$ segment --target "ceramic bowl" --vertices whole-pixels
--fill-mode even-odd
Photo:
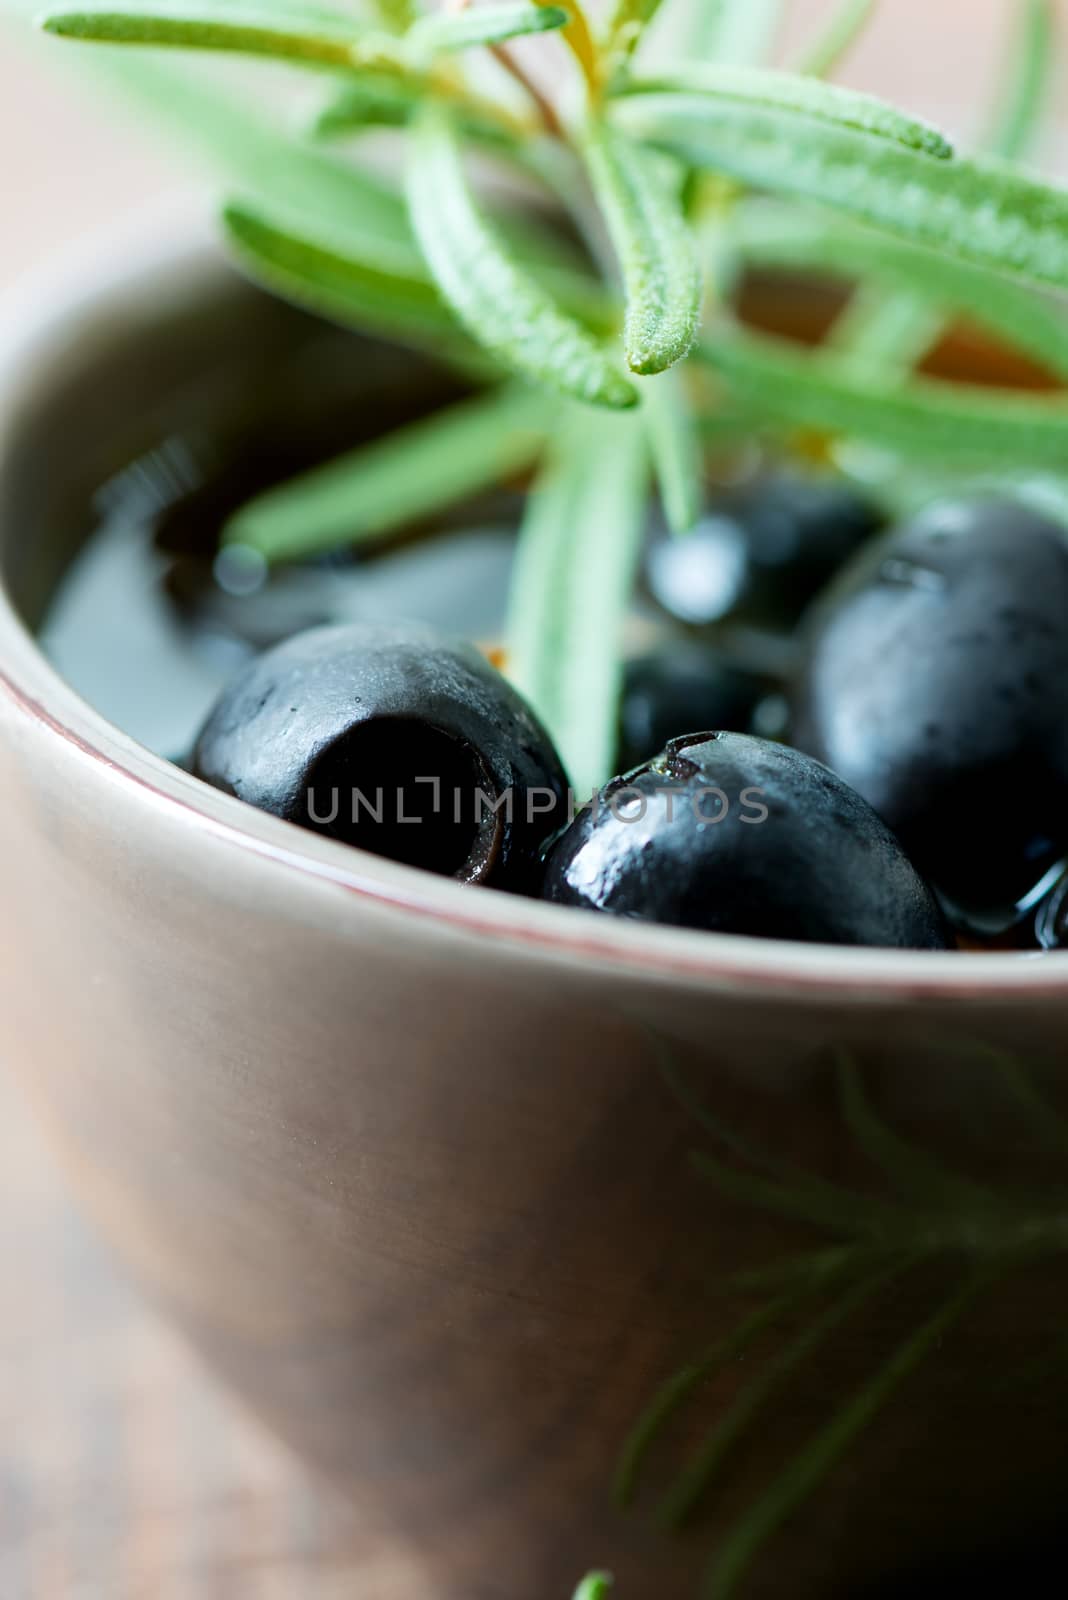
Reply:
[[[150,1293],[269,1422],[369,1516],[387,1519],[423,1600],[563,1600],[590,1567],[613,1570],[620,1600],[710,1595],[835,1596],[1029,1537],[1058,1506],[1066,1436],[1058,1266],[1068,1234],[1061,1186],[1068,957],[934,955],[795,946],[640,926],[454,885],[297,831],[204,786],[113,727],[56,675],[33,630],[81,537],[91,490],[191,406],[212,403],[205,376],[271,338],[282,311],[234,279],[206,243],[183,226],[132,248],[109,245],[9,298],[0,323],[0,869],[5,908],[0,990],[4,1053],[40,1113],[86,1210]],[[651,1395],[684,1372],[644,1450],[623,1453]]]

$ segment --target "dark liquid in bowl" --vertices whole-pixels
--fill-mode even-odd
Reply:
[[[476,639],[492,640],[501,632],[519,499],[506,487],[378,546],[274,567],[220,550],[220,533],[228,517],[254,496],[464,397],[468,387],[452,371],[421,355],[340,332],[294,313],[279,311],[290,332],[265,373],[254,359],[220,376],[226,407],[206,405],[198,387],[132,461],[97,486],[84,510],[84,536],[47,609],[39,633],[46,652],[70,683],[111,720],[160,755],[181,760],[224,683],[251,655],[311,626],[362,619],[421,620]]]

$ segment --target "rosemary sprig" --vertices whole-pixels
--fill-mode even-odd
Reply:
[[[461,322],[484,347],[517,372],[591,403],[620,409],[636,404],[637,394],[611,358],[578,323],[568,317],[505,245],[499,234],[484,220],[463,174],[458,133],[443,109],[428,105],[420,114],[413,136],[408,192],[414,226],[425,255],[444,296]]]
[[[949,160],[954,149],[942,131],[871,96],[814,81],[810,77],[758,69],[703,64],[670,68],[656,77],[632,80],[621,89],[620,96],[653,96],[669,116],[704,118],[713,132],[717,121],[735,106],[755,112],[780,114],[791,120],[797,117],[889,142],[940,160]],[[652,122],[655,136],[655,113]]]
[[[575,791],[583,800],[611,775],[615,742],[614,719],[622,652],[621,635],[643,534],[648,475],[645,435],[639,415],[573,411],[556,433],[521,529],[512,592],[508,632],[512,650],[512,676],[554,731]]]
[[[1068,380],[1068,190],[1021,166],[1041,130],[1055,56],[1051,0],[1027,0],[983,156],[962,157],[939,129],[886,103],[827,82],[874,10],[870,0],[843,0],[789,73],[769,69],[782,0],[617,0],[598,31],[580,0],[502,0],[430,10],[410,0],[374,0],[363,19],[346,6],[278,0],[145,0],[55,9],[43,24],[51,34],[102,46],[85,54],[217,164],[223,237],[242,268],[280,295],[347,325],[419,344],[463,365],[479,389],[471,399],[249,503],[225,530],[276,560],[295,560],[426,519],[517,470],[536,469],[519,539],[509,627],[513,671],[556,737],[580,792],[610,776],[624,634],[654,475],[669,525],[683,533],[701,514],[705,442],[816,432],[845,454],[858,442],[878,445],[888,478],[933,484],[970,473],[1025,485],[1036,470],[1063,501],[1068,453],[1068,401],[1063,394],[1004,392],[916,376],[912,370],[945,325],[965,315]],[[703,1136],[692,1170],[730,1202],[822,1234],[823,1242],[744,1277],[745,1315],[659,1389],[625,1445],[615,1491],[629,1505],[650,1484],[652,1448],[725,1362],[759,1340],[773,1353],[659,1498],[669,1523],[697,1513],[728,1455],[821,1345],[912,1263],[937,1263],[958,1282],[753,1501],[719,1546],[706,1593],[721,1600],[738,1593],[760,1551],[833,1468],[991,1276],[1068,1250],[1066,1214],[1005,1207],[970,1176],[934,1162],[875,1114],[860,1067],[844,1057],[837,1065],[843,1129],[884,1189],[839,1186],[751,1147],[666,1070],[674,1094]],[[729,286],[756,264],[848,277],[855,296],[825,348],[810,350],[741,326]],[[357,137],[339,154],[269,114],[234,68],[244,61],[280,65],[322,90],[314,132],[322,140],[387,125],[400,135],[407,184],[382,175]],[[1068,1151],[1068,1133],[1021,1067],[997,1061],[1008,1113],[1052,1155]],[[480,180],[487,153],[497,169],[539,188],[553,215],[548,228],[499,205]],[[686,12],[685,65],[652,64],[645,37],[655,18]],[[544,88],[526,53],[563,44],[573,60],[560,94]],[[609,1576],[591,1572],[574,1600],[606,1600]],[[511,72],[497,87],[477,63],[488,46]],[[194,64],[206,51],[219,58],[203,81]]]
[[[700,354],[728,380],[732,390],[747,406],[768,417],[769,428],[802,428],[866,439],[914,459],[940,463],[1001,464],[1060,470],[1068,457],[1068,399],[1008,391],[971,389],[934,379],[921,378],[889,386],[864,373],[858,373],[850,362],[830,353],[813,359],[787,341],[734,329],[703,346]]]
[[[955,1287],[905,1335],[894,1351],[721,1532],[702,1593],[710,1600],[731,1600],[782,1522],[802,1505],[981,1290],[1034,1260],[1053,1261],[1068,1254],[1067,1185],[1045,1195],[999,1195],[907,1140],[878,1114],[868,1094],[864,1069],[849,1053],[838,1051],[831,1064],[837,1077],[843,1127],[853,1145],[894,1192],[893,1200],[864,1196],[796,1171],[746,1139],[707,1108],[662,1039],[650,1037],[651,1056],[678,1106],[731,1159],[723,1160],[703,1146],[694,1152],[695,1169],[731,1202],[831,1233],[844,1243],[796,1256],[735,1280],[736,1291],[768,1297],[719,1335],[711,1349],[663,1382],[624,1445],[614,1479],[617,1502],[630,1506],[648,1469],[652,1447],[716,1375],[759,1340],[767,1347],[750,1381],[736,1395],[658,1497],[657,1520],[675,1528],[702,1509],[734,1450],[753,1434],[768,1406],[807,1370],[809,1361],[829,1338],[862,1315],[865,1305],[904,1273],[938,1264],[938,1276]],[[957,1043],[953,1050],[1000,1087],[1041,1148],[1064,1150],[1064,1130],[1022,1065],[987,1046]]]
[[[794,1510],[804,1503],[854,1442],[963,1313],[981,1286],[981,1278],[969,1278],[898,1348],[884,1366],[828,1422],[741,1518],[721,1547],[704,1589],[705,1600],[731,1600],[759,1551]]]
[[[580,1584],[574,1595],[573,1600],[608,1600],[609,1594],[612,1587],[612,1578],[608,1573],[596,1572],[588,1575]]]
[[[998,108],[986,142],[992,153],[1008,161],[1023,159],[1028,156],[1047,104],[1055,56],[1055,31],[1056,21],[1053,0],[1019,0],[1020,22],[1004,96]]]
[[[624,354],[631,372],[647,376],[659,374],[687,356],[696,340],[701,310],[702,274],[697,242],[683,214],[681,202],[651,156],[609,125],[602,122],[591,127],[584,143],[591,177],[619,258],[625,289]]]
[[[701,443],[694,412],[688,402],[683,373],[672,371],[643,386],[643,407],[648,443],[658,483],[665,520],[674,534],[685,534],[693,528],[701,513],[703,494],[703,461]]]
[[[551,426],[551,412],[544,393],[510,383],[505,391],[491,390],[401,430],[251,500],[227,523],[225,538],[251,546],[273,561],[373,540],[467,498],[534,463],[542,452]]]

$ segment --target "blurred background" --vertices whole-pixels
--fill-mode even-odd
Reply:
[[[183,168],[175,153],[154,141],[149,130],[131,125],[102,88],[94,95],[80,61],[71,65],[70,52],[54,41],[35,41],[27,19],[37,8],[23,0],[0,0],[0,166],[4,204],[0,282],[6,282],[51,250],[108,219],[133,212],[157,192],[182,180]],[[842,75],[852,84],[891,94],[903,104],[943,122],[966,139],[993,87],[1018,0],[882,0],[876,19]],[[784,60],[809,27],[831,11],[836,0],[788,0],[782,48]],[[1051,136],[1047,160],[1068,167],[1068,102],[1061,101],[1059,128]],[[1068,26],[1068,0],[1060,0],[1063,27]]]
[[[22,1113],[0,1075],[0,1154],[5,1203],[0,1209],[0,1600],[335,1600],[410,1600],[421,1591],[417,1578],[386,1563],[373,1530],[352,1528],[275,1444],[218,1392],[162,1322],[124,1287],[70,1209]],[[88,232],[134,214],[190,180],[176,154],[125,114],[62,45],[38,40],[11,0],[0,0],[0,288]],[[878,18],[842,76],[940,120],[966,142],[992,90],[1018,0],[883,0]],[[836,0],[790,0],[782,52],[786,61],[806,26],[829,12]],[[1068,110],[1062,102],[1043,162],[1068,171]],[[1061,27],[1068,32],[1068,0],[1061,0]]]

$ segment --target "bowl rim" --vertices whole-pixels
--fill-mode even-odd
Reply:
[[[793,943],[666,927],[473,889],[298,830],[208,786],[136,742],[93,709],[55,672],[11,603],[0,569],[0,692],[43,733],[95,768],[129,804],[148,804],[259,859],[265,871],[282,871],[432,924],[437,931],[572,966],[577,962],[621,978],[827,1004],[878,1005],[980,1001],[992,1006],[1042,995],[1068,997],[1068,952],[984,953],[904,951]],[[120,325],[135,300],[146,306],[230,271],[205,217],[204,199],[182,192],[94,234],[0,293],[0,471],[6,430],[20,392],[62,361],[73,341]]]

